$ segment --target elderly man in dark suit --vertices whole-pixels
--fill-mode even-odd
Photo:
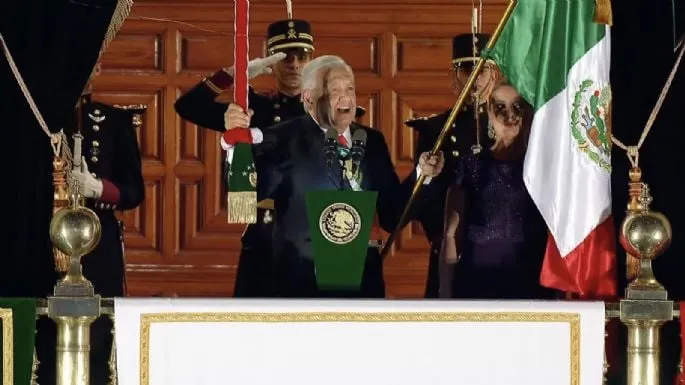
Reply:
[[[307,115],[263,130],[256,128],[247,129],[250,117],[237,106],[229,106],[228,117],[232,130],[222,138],[222,143],[229,153],[237,142],[255,143],[255,163],[259,174],[258,191],[259,199],[272,198],[276,204],[274,248],[277,259],[274,275],[275,297],[309,297],[336,296],[341,294],[322,292],[317,288],[305,198],[307,191],[348,189],[378,192],[377,213],[381,227],[390,232],[398,225],[399,217],[410,195],[412,186],[421,172],[427,176],[427,183],[440,172],[444,163],[442,154],[431,156],[423,152],[415,171],[402,183],[395,172],[388,149],[382,134],[378,131],[355,123],[356,96],[354,75],[350,67],[338,56],[323,56],[313,60],[302,72],[302,96]],[[367,138],[365,155],[359,166],[361,178],[343,178],[341,187],[339,179],[330,175],[339,175],[341,165],[334,162],[331,171],[325,161],[324,140],[329,128],[336,129],[340,146],[348,149],[357,130],[366,130]],[[382,263],[377,249],[369,247],[363,275],[361,291],[352,296],[383,298],[385,294]]]

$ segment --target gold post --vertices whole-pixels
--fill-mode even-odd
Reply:
[[[481,56],[478,61],[474,69],[468,79],[448,117],[431,151],[431,155],[438,153],[448,132],[466,100],[483,68],[485,61]],[[401,216],[397,226],[386,242],[384,247],[381,252],[381,258],[385,258],[397,236],[403,228],[410,209],[425,180],[425,175],[421,175],[415,183],[410,197]],[[508,5],[491,38],[485,48],[489,50],[493,48],[512,13],[517,3],[517,0],[510,0]]]
[[[108,314],[111,320],[113,325],[111,330],[112,338],[112,343],[109,361],[108,363],[110,374],[109,378],[110,380],[109,385],[117,385],[118,383],[117,361],[116,358],[116,330],[114,325],[115,319],[114,314]]]
[[[83,316],[79,317],[69,316],[53,317],[57,325],[57,340],[56,349],[57,359],[56,363],[57,385],[90,385],[89,371],[90,365],[90,325],[97,318],[94,316]]]
[[[630,195],[631,199],[626,218],[621,225],[620,241],[626,252],[639,260],[639,270],[635,279],[629,285],[625,292],[625,298],[620,301],[619,317],[628,329],[628,345],[627,349],[628,361],[628,378],[627,385],[658,385],[660,368],[660,328],[664,323],[673,319],[674,315],[673,301],[668,299],[667,291],[655,278],[652,268],[652,260],[662,254],[670,244],[672,233],[670,223],[664,215],[649,209],[652,198],[646,185],[641,182],[641,171],[636,168],[631,171]]]
[[[30,385],[38,385],[38,377],[37,373],[40,363],[37,356],[37,352],[35,346],[35,342],[34,344],[33,354],[32,365],[32,369],[31,374]],[[36,320],[37,320],[41,317],[37,313]],[[34,336],[37,335],[37,330],[34,331]]]
[[[50,237],[54,246],[70,257],[70,264],[67,274],[54,286],[54,296],[47,299],[48,316],[57,323],[57,339],[56,350],[57,376],[56,385],[89,385],[90,363],[90,325],[100,314],[100,297],[94,293],[93,285],[83,276],[80,261],[81,257],[93,250],[99,241],[101,233],[101,225],[98,217],[93,211],[83,206],[82,198],[77,191],[72,195],[70,206],[62,209],[54,215],[50,224]]]
[[[603,385],[607,385],[608,381],[607,377],[610,365],[609,366],[607,355],[607,347],[606,342],[608,337],[607,328],[608,323],[610,319],[605,317],[605,331],[604,335],[605,343],[604,352],[604,356],[603,361],[604,359],[603,368]]]
[[[627,385],[659,385],[660,361],[659,357],[660,349],[660,331],[663,321],[657,320],[652,321],[632,322],[626,322],[628,329],[627,363],[628,377]]]

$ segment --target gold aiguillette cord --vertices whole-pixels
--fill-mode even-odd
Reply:
[[[639,151],[650,131],[667,95],[679,66],[685,52],[685,44],[680,46],[680,51],[667,80],[651,113],[636,146],[627,146],[613,135],[611,138],[613,143],[617,145],[621,149],[625,150],[632,167],[631,171],[631,175],[642,175],[639,166]],[[635,278],[639,269],[639,260],[628,254],[626,257],[626,274],[628,281]],[[629,207],[629,209],[637,209],[634,207]]]

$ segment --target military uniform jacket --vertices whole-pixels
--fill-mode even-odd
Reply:
[[[225,131],[224,115],[228,107],[228,104],[215,101],[221,92],[233,85],[233,78],[224,71],[220,70],[211,76],[205,79],[178,99],[175,104],[175,110],[182,118],[206,128],[221,132]],[[250,126],[264,128],[295,117],[301,116],[305,113],[299,96],[288,96],[276,91],[266,94],[259,94],[250,87],[248,97],[249,106],[254,112]]]
[[[255,151],[258,174],[258,195],[262,198],[270,198],[274,200],[276,213],[275,220],[277,230],[275,236],[274,247],[276,255],[284,255],[290,258],[312,259],[311,239],[305,201],[307,192],[317,190],[340,190],[340,165],[336,162],[331,169],[327,167],[324,156],[324,132],[312,118],[307,115],[269,128],[264,134],[265,140]],[[351,127],[351,136],[357,130],[364,129],[367,133],[366,153],[360,165],[361,175],[360,187],[365,191],[377,191],[378,195],[376,207],[380,226],[387,231],[393,231],[396,225],[416,179],[415,171],[402,184],[395,172],[385,140],[379,131],[353,123]],[[343,183],[342,189],[350,189],[349,184]]]
[[[86,199],[86,205],[96,213],[100,219],[102,227],[101,239],[94,251],[83,257],[84,275],[92,281],[98,294],[109,296],[118,296],[123,294],[122,286],[124,269],[121,228],[114,214],[114,210],[129,210],[138,207],[144,200],[145,192],[141,166],[141,157],[135,129],[141,125],[141,115],[144,111],[145,106],[112,106],[93,101],[87,95],[82,97],[81,117],[82,153],[86,160],[89,172],[103,183],[103,191],[100,199]]]
[[[233,78],[222,69],[210,76],[206,78],[178,99],[175,104],[175,110],[182,118],[203,127],[220,132],[225,130],[224,116],[229,104],[216,101],[220,93],[232,86]],[[276,91],[266,94],[257,93],[250,87],[248,97],[249,108],[254,111],[250,126],[263,128],[306,114],[298,96],[289,96]],[[261,242],[270,241],[271,227],[267,226],[273,218],[269,210],[259,208],[258,213],[258,223],[254,225],[248,225],[242,239],[243,247],[252,248]],[[228,170],[222,162],[224,185],[227,184]]]
[[[138,105],[124,106],[111,106],[91,100],[90,94],[82,97],[84,103],[81,112],[82,154],[87,160],[89,172],[103,182],[103,193],[100,199],[87,202],[89,206],[98,211],[110,213],[114,210],[129,210],[137,207],[144,201],[144,185],[141,167],[141,154],[138,143],[136,130],[142,123],[142,115],[145,110],[145,106]]]
[[[451,182],[458,162],[465,155],[472,152],[472,146],[476,144],[476,126],[473,109],[469,106],[459,113],[449,130],[440,148],[445,157],[445,165],[440,175],[433,179],[431,183],[436,191],[437,195],[431,195],[431,199],[424,199],[420,201],[420,209],[414,211],[414,218],[420,221],[428,237],[429,241],[434,242],[442,237],[442,231],[444,214],[445,194]],[[431,151],[451,112],[451,109],[440,114],[408,120],[404,123],[415,130],[418,134],[418,144],[416,148],[415,158],[417,162],[421,153]],[[480,122],[481,147],[485,148],[492,144],[487,135],[487,116],[482,106],[479,118]]]

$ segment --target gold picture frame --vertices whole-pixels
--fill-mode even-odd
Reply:
[[[14,354],[13,343],[13,313],[12,309],[0,308],[0,319],[2,323],[2,358],[3,372],[2,385],[14,385],[14,366],[13,358]]]
[[[216,312],[196,313],[174,312],[165,313],[149,313],[141,314],[139,355],[140,375],[140,385],[149,385],[150,359],[150,333],[151,325],[160,323],[209,322],[213,323],[242,322],[290,323],[323,322],[375,322],[379,323],[402,322],[518,322],[551,323],[565,323],[569,325],[570,337],[570,385],[579,385],[580,379],[580,314],[564,312],[381,312],[318,312],[286,313],[244,313]]]

